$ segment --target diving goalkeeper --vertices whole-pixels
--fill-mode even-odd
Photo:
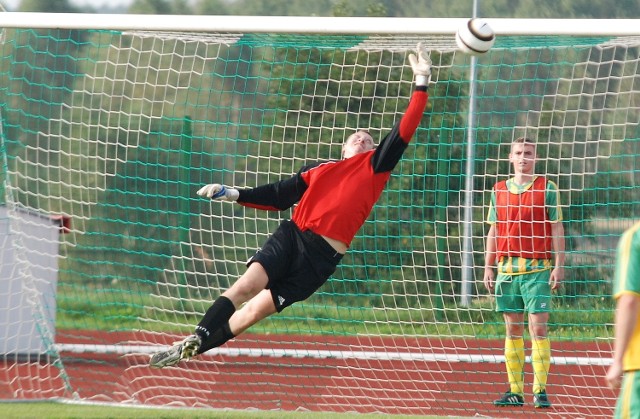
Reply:
[[[409,54],[409,60],[414,74],[415,88],[405,113],[377,147],[368,131],[360,130],[348,137],[342,148],[342,160],[315,163],[303,167],[292,177],[278,182],[249,189],[237,189],[217,184],[206,185],[196,192],[202,197],[236,202],[244,206],[258,209],[282,211],[290,208],[297,203],[291,219],[283,221],[263,245],[247,263],[247,270],[234,284],[215,300],[196,327],[194,334],[175,344],[167,350],[154,353],[150,360],[150,366],[156,368],[171,366],[224,344],[261,320],[311,296],[333,274],[355,235],[366,220],[419,125],[427,104],[427,90],[431,76],[431,61],[426,49],[418,43],[417,55]]]

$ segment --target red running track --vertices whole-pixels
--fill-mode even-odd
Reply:
[[[458,340],[431,338],[398,339],[369,337],[243,335],[224,346],[229,349],[253,349],[253,353],[205,355],[175,367],[159,370],[148,368],[148,353],[96,354],[91,348],[103,345],[168,345],[179,337],[140,332],[99,333],[84,331],[58,331],[57,344],[79,344],[88,349],[86,353],[61,352],[63,369],[41,362],[0,363],[0,395],[15,399],[69,398],[76,397],[89,401],[227,409],[296,410],[367,413],[478,416],[520,418],[543,417],[582,418],[612,417],[616,395],[604,386],[605,367],[601,365],[552,364],[548,388],[553,407],[547,410],[533,409],[529,395],[523,408],[495,408],[491,402],[507,389],[503,362],[456,362],[441,355],[485,355],[484,359],[502,355],[502,340]],[[552,347],[554,357],[576,357],[596,361],[610,356],[610,343],[555,343]],[[437,359],[390,359],[384,356],[388,351],[401,354],[428,353]],[[322,357],[303,356],[308,351],[337,351],[324,353],[366,353],[368,356]],[[526,379],[530,389],[531,373]],[[274,353],[274,348],[287,351]]]

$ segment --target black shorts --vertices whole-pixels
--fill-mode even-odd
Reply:
[[[323,285],[334,272],[343,255],[335,251],[328,242],[318,235],[309,230],[302,232],[291,220],[284,220],[262,246],[247,262],[247,266],[254,262],[259,262],[265,270],[268,276],[268,283],[266,288],[270,290],[276,308],[278,312],[298,301],[303,301],[312,295],[319,287]]]

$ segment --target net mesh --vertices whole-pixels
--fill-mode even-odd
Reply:
[[[504,370],[504,324],[482,282],[489,191],[495,182],[510,177],[509,150],[511,140],[523,134],[538,140],[538,170],[559,185],[567,243],[567,281],[555,297],[549,328],[553,351],[549,390],[555,408],[549,415],[611,417],[615,396],[603,386],[603,372],[611,353],[613,306],[610,296],[614,249],[620,232],[638,217],[639,70],[640,37],[500,37],[492,51],[475,62],[455,49],[452,37],[334,36],[138,32],[6,29],[0,51],[2,142],[2,279],[0,287],[1,389],[13,399],[69,398],[151,405],[461,415],[500,415],[491,402],[507,380]],[[244,263],[290,212],[269,213],[199,198],[194,191],[208,182],[251,187],[290,176],[308,161],[339,159],[342,142],[354,129],[367,128],[377,140],[383,137],[403,113],[412,90],[412,74],[406,58],[419,40],[430,46],[434,71],[427,114],[387,187],[335,274],[314,296],[262,322],[224,346],[177,368],[149,370],[148,354],[189,333],[211,302],[244,271]],[[462,253],[470,250],[474,266],[466,272]],[[532,371],[529,363],[525,370],[526,393],[530,394]],[[469,302],[462,297],[465,287],[472,289]]]

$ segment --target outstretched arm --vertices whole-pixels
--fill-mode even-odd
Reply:
[[[418,43],[416,51],[418,55],[410,54],[408,58],[414,74],[415,89],[408,107],[400,122],[399,132],[400,136],[405,143],[409,142],[413,136],[419,124],[425,109],[428,97],[427,91],[431,80],[432,62],[428,51],[422,43]]]
[[[395,125],[390,133],[381,141],[372,158],[372,164],[375,172],[378,173],[393,170],[402,156],[417,129],[426,108],[428,97],[427,91],[431,78],[431,61],[427,49],[419,42],[417,51],[418,57],[413,54],[408,55],[414,75],[415,88],[406,111],[399,122]]]
[[[239,197],[237,201],[241,205],[252,208],[270,211],[282,211],[292,207],[295,203],[299,201],[308,187],[298,172],[293,177],[277,182],[239,191]]]
[[[300,171],[290,178],[280,181],[256,187],[257,188],[239,189],[233,188],[218,184],[210,184],[203,187],[197,192],[200,196],[216,200],[220,200],[236,202],[244,206],[258,209],[276,211],[282,211],[291,207],[301,199],[308,186],[302,177],[302,173],[314,167],[319,163],[304,166]]]

